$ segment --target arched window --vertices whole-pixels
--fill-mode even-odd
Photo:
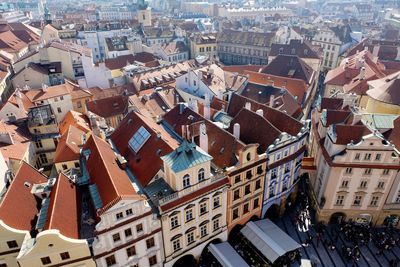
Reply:
[[[191,175],[187,174],[183,177],[183,187],[186,188],[190,186],[190,176]]]
[[[198,172],[198,182],[200,182],[204,180],[205,178],[205,172],[203,168],[201,168]]]

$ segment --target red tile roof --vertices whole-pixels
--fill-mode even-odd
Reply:
[[[321,110],[326,109],[333,109],[335,110],[341,108],[343,105],[343,99],[341,98],[322,98],[321,101],[320,108]]]
[[[80,154],[80,148],[82,145],[82,136],[86,134],[77,128],[73,126],[69,126],[67,131],[63,134],[59,140],[56,150],[54,158],[54,163],[58,163],[70,161],[74,161],[79,160]]]
[[[157,59],[153,54],[145,52],[141,52],[143,53],[138,53],[134,55],[125,55],[114,58],[108,59],[105,60],[105,65],[108,69],[112,70],[124,68],[126,66],[135,63],[133,62],[138,62],[146,64],[148,63],[157,61]]]
[[[337,137],[335,144],[336,143],[337,144],[346,145],[352,142],[354,143],[358,143],[362,138],[364,136],[371,133],[371,131],[364,125],[348,125],[336,124],[335,126],[335,130]]]
[[[255,112],[259,109],[262,109],[264,117],[273,125],[282,132],[285,132],[295,137],[300,131],[303,126],[299,121],[286,114],[285,113],[257,102],[248,98],[241,96],[237,94],[232,94],[228,109],[228,114],[234,118],[244,106],[245,107],[246,102],[251,102],[251,110]]]
[[[50,202],[48,210],[47,217],[44,229],[47,230],[52,229],[59,230],[61,234],[65,236],[70,238],[79,239],[80,217],[80,206],[81,200],[76,187],[63,173],[60,173],[54,186],[52,189],[50,196]]]
[[[272,144],[278,138],[281,133],[278,129],[271,124],[268,120],[252,111],[251,111],[243,107],[231,122],[229,129],[230,132],[233,133],[233,128],[235,123],[238,123],[240,126],[240,140],[247,144],[259,144],[257,149],[259,154],[263,153],[267,150],[268,146]]]
[[[113,96],[105,98],[95,100],[87,102],[86,104],[88,110],[101,117],[106,118],[118,115],[127,113],[128,112],[129,100],[128,96],[122,95],[115,95],[117,96]]]
[[[227,131],[222,129],[210,121],[188,108],[184,107],[182,113],[180,110],[181,104],[175,107],[167,113],[165,114],[164,119],[173,129],[176,132],[183,137],[182,126],[189,125],[190,136],[193,137],[196,144],[200,146],[199,139],[199,128],[201,123],[205,123],[208,136],[208,152],[213,158],[213,163],[222,168],[232,166],[237,163],[237,156],[240,150],[247,146],[241,141],[236,139],[232,134]]]
[[[90,149],[90,154],[86,164],[87,170],[89,174],[91,183],[96,184],[101,199],[104,207],[97,213],[102,213],[122,199],[143,199],[137,193],[133,187],[131,182],[126,172],[119,167],[116,161],[116,155],[109,144],[95,135],[91,135],[91,136],[86,143],[83,149]]]
[[[293,78],[302,80],[308,84],[312,84],[313,80],[315,77],[315,71],[306,63],[302,59],[297,56],[285,55],[279,55],[266,66],[262,68],[261,73],[263,73],[282,77]]]
[[[300,40],[296,40],[292,39],[289,44],[279,44],[275,43],[271,45],[271,49],[269,55],[270,56],[277,56],[280,54],[292,55],[296,55],[301,58],[313,58],[317,59],[321,58],[320,54],[316,51],[313,49],[315,49],[312,45],[312,44],[307,41]]]
[[[47,183],[47,177],[37,171],[34,167],[23,161],[22,161],[21,165],[17,172],[0,205],[0,218],[9,226],[19,230],[29,231],[33,229],[36,223],[35,218],[39,211],[38,207],[40,202],[31,192],[32,186],[28,187],[24,185],[26,182],[32,184]]]
[[[66,113],[66,114],[61,122],[59,126],[60,132],[61,135],[68,131],[69,127],[72,126],[84,132],[85,133],[89,133],[87,132],[91,131],[89,124],[89,121],[86,116],[78,112],[71,110]]]
[[[137,177],[142,186],[146,186],[157,173],[163,167],[163,163],[160,157],[170,153],[178,147],[178,142],[161,126],[157,124],[150,118],[144,116],[137,112],[129,112],[112,134],[111,139],[121,155],[125,157],[130,168]],[[138,152],[133,151],[129,146],[129,141],[142,125],[150,134],[150,138],[146,141]]]

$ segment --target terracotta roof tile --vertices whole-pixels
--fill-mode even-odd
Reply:
[[[63,134],[59,140],[56,150],[54,158],[54,163],[59,163],[63,162],[79,160],[80,154],[80,149],[82,142],[82,136],[86,134],[73,126],[69,126],[68,130]]]
[[[36,226],[35,218],[39,211],[38,207],[41,206],[37,203],[40,203],[31,192],[32,186],[28,187],[24,185],[27,182],[32,185],[34,184],[47,183],[47,177],[37,171],[34,167],[23,161],[4,197],[0,205],[0,218],[9,226],[19,230],[31,231]]]
[[[241,96],[237,94],[233,94],[230,101],[228,109],[228,114],[234,118],[244,106],[245,107],[246,102],[251,102],[251,110],[255,112],[259,109],[262,109],[264,117],[273,125],[282,132],[285,132],[295,137],[300,131],[303,126],[299,121],[286,114],[285,113],[257,102],[248,98]]]
[[[84,132],[85,133],[87,133],[92,130],[90,129],[89,122],[86,116],[78,112],[71,110],[69,111],[68,111],[59,125],[60,133],[62,135],[68,130],[70,126],[72,126]]]
[[[134,55],[125,55],[114,58],[108,59],[105,60],[105,66],[109,69],[111,70],[120,69],[135,62],[139,62],[142,63],[147,64],[151,62],[157,61],[157,59],[153,54],[145,52],[141,52]]]
[[[337,124],[333,127],[335,127],[335,131],[337,136],[336,142],[335,143],[337,144],[346,145],[352,142],[354,143],[358,143],[362,138],[364,136],[371,133],[371,132],[366,126],[362,125],[347,125]]]
[[[173,138],[163,127],[157,124],[150,118],[144,116],[137,112],[131,112],[130,111],[111,135],[111,139],[122,156],[124,156],[128,162],[129,167],[137,177],[142,186],[146,186],[163,166],[163,164],[160,157],[165,155],[171,152],[178,147],[178,141]],[[129,146],[129,141],[132,137],[139,129],[140,127],[144,127],[150,134],[149,138],[137,152],[133,151]]]
[[[96,185],[103,204],[102,212],[104,212],[106,208],[110,207],[121,199],[127,198],[132,199],[142,199],[135,190],[126,172],[119,167],[116,161],[116,155],[109,144],[95,135],[91,135],[91,136],[86,143],[83,149],[90,149],[90,154],[86,164],[88,173],[89,173],[91,183]]]
[[[308,41],[296,40],[292,39],[289,44],[272,44],[269,56],[276,56],[280,54],[292,55],[296,55],[301,58],[312,58],[319,59],[320,55],[315,51],[314,50],[313,46]]]
[[[50,196],[50,202],[48,210],[47,217],[44,229],[46,230],[51,229],[59,230],[61,234],[67,237],[75,239],[79,239],[80,217],[80,206],[81,200],[76,187],[63,173],[60,173],[54,186],[52,189]]]
[[[96,100],[90,101],[86,103],[87,107],[88,110],[101,117],[106,118],[114,116],[121,114],[124,114],[128,112],[128,104],[129,106],[128,96],[120,95],[115,95],[117,96],[113,96]]]

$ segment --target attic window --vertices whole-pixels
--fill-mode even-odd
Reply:
[[[148,139],[149,139],[151,135],[150,134],[142,125],[139,129],[132,137],[129,141],[129,145],[132,150],[137,153]]]
[[[279,50],[279,54],[282,54],[283,53],[283,49],[282,46]]]

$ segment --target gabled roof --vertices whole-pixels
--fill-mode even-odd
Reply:
[[[126,172],[120,168],[116,162],[116,156],[113,150],[109,144],[95,135],[91,135],[84,147],[83,150],[89,150],[89,157],[86,163],[87,170],[89,174],[91,184],[96,184],[103,206],[98,213],[102,213],[120,200],[125,198],[132,199],[142,199],[135,190]]]
[[[174,150],[179,146],[178,141],[173,138],[164,128],[153,121],[153,119],[147,117],[137,112],[133,111],[133,112],[128,113],[111,135],[111,139],[117,149],[126,159],[130,168],[137,177],[143,187],[147,185],[163,166],[163,163],[161,157],[172,152]],[[136,153],[129,145],[129,141],[142,126],[150,135],[138,151]]]
[[[315,75],[314,70],[306,63],[302,59],[297,56],[287,55],[279,55],[266,66],[262,68],[260,72],[262,73],[284,77],[291,78],[300,79],[308,84],[312,84],[313,79]]]
[[[85,133],[87,133],[91,130],[89,124],[89,122],[86,116],[78,112],[71,110],[69,111],[68,111],[59,125],[60,134],[62,135],[67,131],[68,131],[70,126],[72,126],[76,128]]]
[[[251,31],[238,31],[229,29],[225,29],[220,33],[218,34],[217,39],[217,43],[231,43],[239,45],[247,45],[265,47],[269,47],[276,33],[249,32]]]
[[[364,125],[351,125],[337,124],[333,126],[335,128],[335,132],[337,137],[335,144],[347,145],[348,144],[352,142],[357,143],[361,141],[362,137],[366,135],[371,133],[371,131]]]
[[[147,64],[148,63],[157,60],[155,56],[153,54],[145,52],[141,52],[134,55],[132,55],[132,54],[119,56],[115,58],[106,59],[105,61],[105,65],[109,70],[121,69],[128,65],[132,64],[136,62]]]
[[[228,130],[233,133],[234,124],[237,123],[240,125],[240,140],[247,144],[259,144],[257,149],[259,154],[263,154],[272,143],[280,136],[281,132],[275,127],[266,119],[263,116],[259,115],[252,111],[245,108],[242,108],[239,112],[233,119]]]
[[[341,108],[343,105],[343,99],[341,98],[323,98],[321,99],[320,108],[321,110],[326,109],[333,109],[335,110]]]
[[[231,117],[235,117],[245,106],[247,102],[251,103],[251,110],[255,112],[259,109],[263,110],[263,116],[276,128],[282,132],[285,132],[295,137],[300,131],[303,126],[302,123],[285,113],[275,109],[259,103],[255,101],[250,99],[234,93],[231,98],[228,108],[228,113]]]
[[[48,99],[61,96],[69,95],[73,89],[74,85],[70,82],[66,82],[66,83],[58,85],[52,86],[47,87],[45,91],[41,88],[41,89],[34,89],[24,90],[20,92],[25,95],[32,103]]]
[[[199,164],[205,163],[213,158],[203,151],[196,147],[196,144],[190,143],[188,141],[184,140],[177,149],[170,153],[160,158],[168,165],[169,165],[174,172],[177,173],[190,168]]]
[[[185,134],[182,130],[187,124],[191,136],[197,145],[199,145],[199,129],[201,124],[204,123],[206,127],[206,132],[208,136],[208,154],[213,157],[213,163],[222,168],[232,166],[236,164],[238,159],[237,156],[239,151],[246,146],[243,142],[235,138],[232,134],[216,125],[212,122],[206,119],[199,114],[181,104],[179,104],[164,115],[164,121],[170,125],[174,131],[181,136],[185,136]]]
[[[17,172],[0,205],[0,219],[4,221],[9,226],[19,230],[31,231],[35,225],[35,218],[39,211],[38,207],[40,202],[31,192],[32,186],[34,184],[47,183],[47,177],[42,174],[33,167],[24,161],[22,161],[20,167]]]
[[[372,82],[374,83],[375,87],[367,91],[367,95],[375,100],[394,105],[400,105],[400,71],[396,73],[383,78],[377,81]]]
[[[269,54],[269,56],[276,56],[280,54],[291,55],[296,55],[301,58],[312,58],[317,59],[321,58],[317,51],[313,50],[315,49],[312,45],[312,44],[307,41],[300,40],[296,40],[292,39],[289,44],[279,44],[275,43],[271,45],[271,50]]]
[[[122,95],[115,95],[117,96],[113,96],[96,100],[90,101],[86,103],[87,107],[88,110],[101,117],[106,118],[118,115],[127,113],[128,111],[129,102],[128,100],[128,96]]]
[[[75,239],[79,239],[80,217],[80,206],[81,200],[76,187],[63,173],[60,173],[52,190],[50,196],[50,203],[48,208],[47,217],[44,229],[47,230],[52,229],[59,230],[61,234],[67,237]]]
[[[79,160],[80,154],[80,148],[82,145],[82,137],[86,133],[73,126],[69,126],[67,131],[63,134],[59,140],[56,150],[54,158],[54,163],[58,163],[71,161],[75,161]]]

